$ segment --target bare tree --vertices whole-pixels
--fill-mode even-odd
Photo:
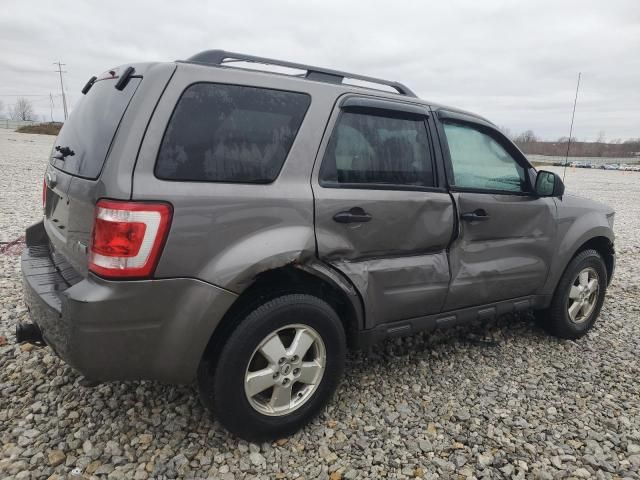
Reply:
[[[23,97],[19,97],[10,113],[11,119],[24,121],[33,120],[35,115],[32,103],[27,99]]]
[[[524,144],[527,143],[532,143],[538,141],[538,140],[535,134],[532,130],[528,130],[524,132],[515,137],[515,142]]]

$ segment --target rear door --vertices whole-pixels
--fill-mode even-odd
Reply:
[[[341,98],[332,115],[316,163],[312,183],[315,201],[315,224],[319,257],[345,274],[359,290],[364,299],[368,329],[377,324],[412,318],[441,311],[450,276],[445,250],[452,236],[454,219],[452,199],[443,187],[437,166],[439,153],[434,150],[427,110],[424,106],[352,95]]]
[[[533,192],[532,184],[535,172],[515,146],[490,124],[464,115],[439,112],[440,121],[439,130],[444,146],[449,185],[459,214],[459,231],[450,248],[451,285],[444,306],[444,311],[533,295],[543,286],[550,266],[556,234],[556,207],[553,198],[539,198]]]

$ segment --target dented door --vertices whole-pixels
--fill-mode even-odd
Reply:
[[[319,257],[349,278],[364,299],[367,327],[439,312],[445,299],[450,278],[446,249],[452,237],[454,222],[453,202],[446,189],[440,187],[437,179],[435,154],[427,127],[427,113],[422,106],[397,106],[394,102],[363,99],[359,96],[351,96],[334,112],[316,164],[313,181],[316,237]]]
[[[548,273],[556,238],[556,207],[554,199],[537,197],[533,188],[535,171],[517,147],[489,122],[463,114],[438,111],[439,130],[444,146],[448,180],[458,213],[458,233],[449,250],[451,282],[443,310],[447,311],[537,294],[543,286]]]
[[[540,198],[529,196],[459,192],[453,192],[454,197],[460,214],[482,211],[488,218],[477,220],[461,220],[459,235],[450,248],[450,260],[452,279],[444,310],[451,310],[535,294],[544,284],[548,273],[556,236],[555,203],[552,198]]]

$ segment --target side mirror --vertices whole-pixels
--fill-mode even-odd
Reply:
[[[535,187],[535,193],[541,197],[561,197],[564,193],[565,187],[560,177],[555,173],[542,170],[537,172]]]

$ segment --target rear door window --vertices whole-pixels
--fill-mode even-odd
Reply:
[[[359,110],[357,111],[343,111],[339,118],[326,151],[320,173],[320,181],[323,186],[348,186],[366,188],[375,186],[422,187],[434,187],[433,167],[424,117],[396,112],[383,113],[371,110]]]
[[[107,79],[96,81],[89,91],[80,100],[73,110],[69,118],[64,124],[56,141],[55,145],[62,148],[68,147],[72,153],[63,157],[59,152],[54,151],[51,160],[53,166],[72,175],[93,179],[99,176],[119,124],[142,78],[132,77],[122,91],[115,89],[116,79]]]
[[[310,98],[307,94],[243,86],[206,83],[198,83],[187,88],[178,102],[167,127],[158,156],[155,173],[158,178],[169,180],[247,183],[270,183],[277,177],[293,143],[310,103]]]

